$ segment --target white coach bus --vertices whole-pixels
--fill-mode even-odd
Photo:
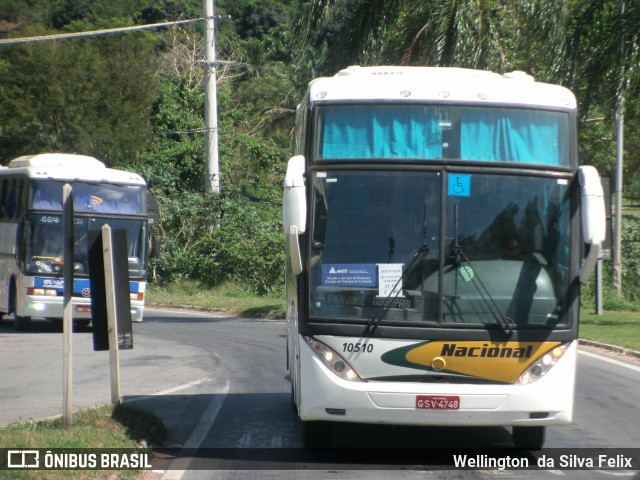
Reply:
[[[91,304],[88,270],[88,232],[101,229],[106,222],[114,229],[125,229],[127,234],[132,321],[142,321],[146,283],[147,249],[147,191],[145,182],[138,174],[105,167],[104,163],[92,157],[77,155],[49,153],[16,158],[0,169],[0,315],[13,315],[17,330],[29,330],[31,318],[61,319],[63,315],[62,236],[62,209],[63,187],[66,182],[72,186],[74,202],[74,258],[73,317],[76,323],[90,324]]]
[[[428,426],[511,426],[515,446],[536,449],[543,446],[546,426],[572,422],[577,349],[580,283],[587,280],[599,255],[605,224],[603,193],[596,169],[578,165],[575,95],[564,87],[537,82],[522,72],[503,74],[459,68],[389,67],[349,67],[332,77],[313,80],[298,108],[293,152],[284,184],[284,226],[287,237],[286,291],[287,353],[293,400],[303,424],[305,445],[328,446],[334,422]],[[583,242],[588,244],[588,256],[582,258]]]

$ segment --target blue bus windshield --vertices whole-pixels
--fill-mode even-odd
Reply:
[[[104,224],[109,224],[113,230],[125,230],[127,239],[127,255],[130,278],[135,279],[146,278],[146,241],[146,222],[141,219],[119,218],[107,218],[95,216],[79,216],[74,218],[73,246],[74,258],[74,275],[88,275],[88,240],[89,232],[99,232]],[[63,217],[59,214],[48,214],[34,213],[27,217],[26,247],[25,254],[25,270],[29,273],[34,273],[62,275],[63,238]]]
[[[493,162],[507,162],[566,167],[570,166],[569,113],[534,109],[489,107],[379,104],[320,105],[317,117],[319,135],[316,141],[315,156],[316,160],[340,160],[344,159],[367,160],[390,160],[395,159],[428,160],[452,159]]]
[[[74,203],[74,212],[79,213],[124,214],[142,215],[146,214],[145,188],[141,186],[124,186],[109,184],[94,184],[79,182],[72,183]],[[33,181],[31,187],[30,208],[34,210],[62,211],[62,194],[64,182],[56,181]]]

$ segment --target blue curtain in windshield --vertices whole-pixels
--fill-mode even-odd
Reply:
[[[366,158],[442,158],[442,138],[438,123],[437,111],[422,109],[418,111],[414,108],[387,105],[385,106],[373,106],[327,107],[323,108],[324,117],[322,139],[320,156],[324,159]]]
[[[560,166],[569,166],[569,129],[567,113],[528,109],[465,106],[385,105],[358,105],[323,106],[318,116],[320,131],[318,158],[323,160],[340,159],[421,159],[425,160],[446,158],[489,162],[506,162]]]
[[[475,160],[515,162],[557,165],[564,163],[563,144],[559,144],[559,124],[557,114],[550,112],[533,111],[509,109],[466,109],[461,112],[461,142],[460,149],[462,159]],[[561,133],[566,137],[567,131]]]

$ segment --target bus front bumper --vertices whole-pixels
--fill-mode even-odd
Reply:
[[[27,317],[38,317],[50,319],[62,319],[64,315],[64,306],[62,297],[58,297],[31,295],[27,295],[25,301],[25,306],[24,311],[19,315]],[[74,320],[91,319],[91,300],[87,298],[72,297],[72,316]],[[144,306],[143,302],[131,300],[131,316],[132,322],[142,322],[144,310]]]
[[[577,343],[573,342],[564,356],[546,375],[535,382],[525,385],[395,382],[370,381],[366,382],[352,382],[341,379],[327,369],[305,344],[300,352],[300,399],[298,410],[302,421],[324,421],[379,424],[427,426],[530,426],[563,425],[571,423],[573,412]],[[458,409],[433,409],[419,408],[419,400],[425,396],[459,397]]]

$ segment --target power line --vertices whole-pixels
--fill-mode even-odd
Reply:
[[[6,39],[0,39],[0,46],[21,44],[39,42],[55,40],[102,36],[138,30],[146,30],[161,29],[166,27],[179,25],[197,22],[206,19],[203,17],[193,19],[132,26],[90,31],[69,33],[18,38]]]

